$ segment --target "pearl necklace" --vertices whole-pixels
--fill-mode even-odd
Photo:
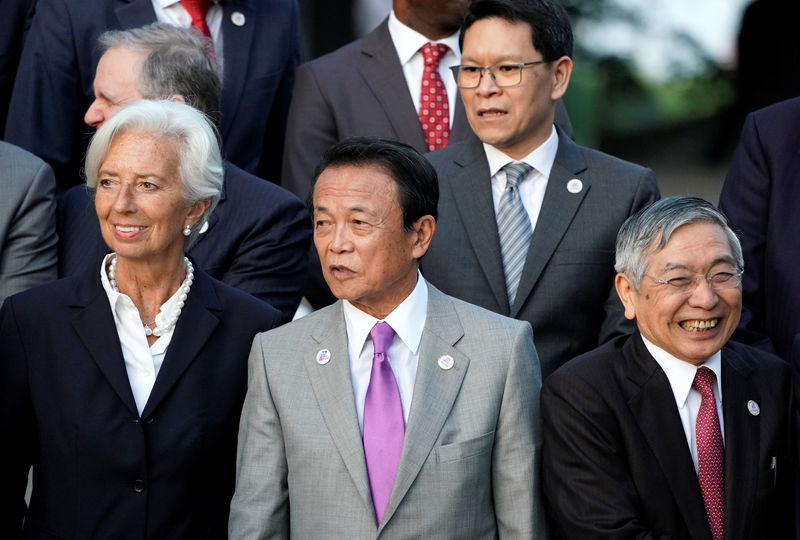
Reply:
[[[159,337],[171,331],[175,326],[183,308],[192,284],[194,275],[193,270],[193,265],[185,255],[183,259],[186,267],[186,276],[180,287],[180,296],[171,316],[166,317],[159,313],[153,323],[144,323],[144,329],[146,336],[153,336]],[[108,270],[108,276],[111,287],[116,292],[120,292],[115,279],[116,267],[118,259],[115,253]],[[149,324],[155,324],[159,324],[151,329]],[[166,321],[164,323],[158,321]]]

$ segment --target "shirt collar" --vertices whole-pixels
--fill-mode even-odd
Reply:
[[[678,408],[684,407],[698,368],[703,366],[710,369],[716,374],[716,395],[721,397],[721,351],[718,351],[699,367],[688,362],[680,360],[641,336],[644,343],[650,353],[665,373],[672,389]]]
[[[427,313],[428,291],[426,282],[418,270],[416,286],[408,297],[402,302],[384,319],[394,330],[397,335],[413,354],[418,353]],[[343,307],[350,350],[359,353],[362,349],[372,328],[380,320],[357,308],[347,300],[343,300]]]
[[[497,148],[484,142],[483,144],[484,150],[489,164],[490,174],[491,177],[495,176],[505,165],[515,161],[520,161],[526,163],[532,167],[546,178],[548,178],[552,169],[558,148],[559,137],[554,125],[551,132],[547,140],[521,160],[515,160]]]
[[[421,47],[432,41],[398,20],[393,10],[390,13],[388,23],[388,29],[398,55],[401,65],[405,66],[418,51]],[[458,32],[447,37],[433,42],[446,44],[458,59],[460,57],[460,49],[458,43]]]

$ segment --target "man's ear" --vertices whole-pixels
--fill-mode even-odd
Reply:
[[[625,309],[624,316],[630,320],[635,320],[635,305],[634,298],[638,293],[628,277],[623,273],[618,273],[615,278],[615,287]]]
[[[169,100],[181,103],[186,104],[184,97],[180,94],[177,93],[175,94],[170,95]]]
[[[553,85],[551,95],[551,99],[554,101],[561,99],[564,95],[567,89],[570,79],[573,67],[573,61],[567,56],[563,56],[554,62],[552,67],[553,77]]]
[[[414,243],[412,247],[412,254],[415,259],[421,258],[427,251],[435,232],[436,222],[434,218],[430,215],[425,215],[416,220],[413,225],[412,230],[415,234]]]

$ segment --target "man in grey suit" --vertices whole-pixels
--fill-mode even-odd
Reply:
[[[55,179],[51,167],[34,155],[13,145],[0,141],[0,303],[10,295],[53,280],[57,278],[57,240],[55,224]]]
[[[461,29],[462,65],[453,68],[470,125],[477,136],[428,155],[440,179],[439,230],[421,267],[424,277],[446,293],[491,310],[532,323],[544,378],[565,361],[619,334],[632,331],[613,286],[614,244],[618,229],[628,216],[660,197],[652,171],[574,144],[553,122],[555,105],[567,89],[572,69],[572,32],[565,9],[555,0],[479,0],[472,3]]]
[[[442,294],[422,278],[417,268],[434,234],[438,193],[435,171],[414,149],[401,143],[361,137],[336,144],[324,157],[313,192],[314,238],[326,279],[339,301],[304,318],[256,337],[250,356],[248,389],[240,424],[236,491],[232,501],[229,528],[230,538],[472,538],[541,538],[546,534],[539,492],[540,426],[538,398],[541,381],[530,325],[506,318]]]

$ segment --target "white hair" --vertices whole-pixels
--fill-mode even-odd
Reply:
[[[218,202],[223,184],[223,169],[217,134],[213,125],[204,114],[190,106],[177,102],[165,100],[138,100],[117,110],[97,131],[88,146],[85,162],[85,173],[88,187],[96,191],[99,170],[115,138],[124,132],[134,132],[175,141],[179,163],[178,170],[182,184],[184,199],[188,206],[204,199],[210,199],[210,204],[202,216],[192,228],[192,232],[186,243],[186,248],[190,247],[199,235],[199,231]]]

